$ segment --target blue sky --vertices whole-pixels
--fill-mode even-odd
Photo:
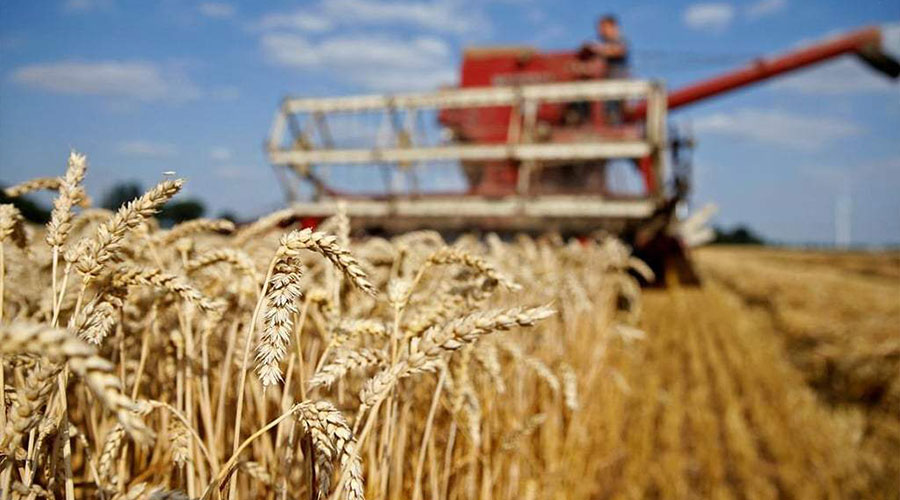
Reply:
[[[483,44],[529,44],[548,49],[572,48],[591,36],[594,17],[605,12],[617,12],[632,45],[637,75],[664,79],[670,88],[735,66],[756,55],[768,54],[866,24],[888,25],[900,37],[900,4],[896,0],[843,2],[772,0],[673,2],[505,0],[492,2],[470,0],[428,1],[341,0],[305,2],[63,0],[34,2],[5,0],[0,5],[0,182],[11,183],[61,172],[70,147],[89,154],[88,188],[95,197],[117,180],[136,179],[149,186],[170,169],[189,179],[188,194],[203,198],[213,213],[227,209],[249,217],[280,207],[283,195],[262,153],[262,143],[277,104],[284,95],[324,95],[429,88],[454,81],[462,47]],[[900,91],[850,57],[673,113],[672,120],[693,127],[697,137],[695,206],[714,201],[720,208],[718,224],[747,223],[770,238],[787,242],[833,241],[835,201],[841,196],[851,199],[853,242],[869,244],[900,243]]]

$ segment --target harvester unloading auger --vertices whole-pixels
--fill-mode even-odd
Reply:
[[[702,240],[702,236],[678,234],[685,227],[676,219],[676,209],[690,190],[690,169],[685,153],[694,142],[667,134],[667,112],[698,101],[845,54],[855,54],[872,67],[892,78],[900,76],[900,64],[882,50],[880,28],[865,28],[772,58],[755,60],[745,67],[668,93],[659,81],[603,79],[604,65],[585,58],[580,51],[542,53],[527,47],[469,49],[464,53],[459,87],[424,93],[317,98],[285,98],[276,114],[266,146],[269,158],[282,182],[295,214],[310,223],[333,214],[340,199],[355,228],[374,233],[393,233],[424,228],[448,232],[481,231],[583,234],[602,229],[619,235],[664,279],[666,266],[678,272],[681,282],[695,279],[686,256],[685,239]],[[339,191],[328,180],[329,167],[346,165],[381,171],[384,187],[379,192]],[[611,162],[623,160],[635,174],[640,188],[623,190],[610,181]],[[448,192],[438,170],[449,167],[462,170],[465,189]],[[378,178],[366,174],[354,176],[370,182]]]

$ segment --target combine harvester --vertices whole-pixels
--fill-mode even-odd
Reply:
[[[772,58],[754,60],[747,66],[668,93],[660,81],[603,79],[604,63],[587,60],[581,51],[543,53],[527,47],[468,49],[463,56],[459,87],[426,93],[315,98],[285,98],[275,116],[265,148],[297,217],[310,226],[335,212],[340,199],[355,228],[375,235],[427,228],[449,233],[483,231],[540,233],[550,231],[581,236],[600,229],[619,235],[663,278],[668,265],[676,270],[682,282],[696,279],[686,257],[686,247],[709,236],[695,220],[679,221],[676,212],[691,190],[688,153],[694,141],[668,133],[667,116],[670,111],[748,85],[847,54],[855,54],[872,68],[894,79],[900,74],[900,64],[882,50],[882,34],[879,28],[865,28]],[[350,165],[380,171],[384,189],[363,193],[337,190],[329,181],[329,167]],[[467,188],[448,193],[439,168],[461,170]],[[625,190],[612,182],[614,166],[624,167],[640,186]],[[343,177],[377,180],[377,175],[352,173]]]

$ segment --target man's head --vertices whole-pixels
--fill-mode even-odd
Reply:
[[[602,39],[619,39],[619,27],[618,22],[615,16],[610,13],[599,18],[596,27],[598,36]]]

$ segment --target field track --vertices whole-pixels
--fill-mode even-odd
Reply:
[[[661,385],[660,401],[645,403],[657,416],[659,430],[654,448],[663,452],[653,455],[648,488],[666,493],[688,488],[691,494],[761,498],[773,495],[812,498],[857,496],[895,498],[900,485],[900,394],[898,378],[900,371],[900,256],[897,252],[845,253],[714,247],[700,251],[696,259],[705,278],[703,287],[648,291],[644,299],[644,327],[647,333],[646,363],[634,383],[646,387]],[[679,444],[666,425],[682,430]],[[679,467],[689,480],[680,480]]]
[[[643,355],[626,372],[636,399],[623,418],[630,437],[625,439],[626,453],[621,468],[621,483],[611,487],[619,497],[771,498],[784,495],[800,498],[839,498],[866,488],[851,448],[851,438],[803,382],[802,375],[786,360],[781,343],[771,329],[760,328],[767,320],[745,307],[735,295],[712,282],[700,288],[680,288],[646,293],[644,307],[646,338]]]

